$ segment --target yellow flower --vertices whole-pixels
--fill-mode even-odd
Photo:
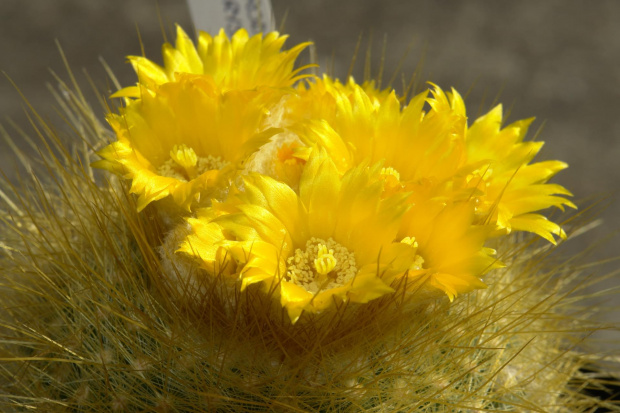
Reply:
[[[360,86],[350,82],[344,86],[327,78],[310,84],[308,91],[299,95],[300,104],[293,102],[290,116],[290,129],[296,132],[302,141],[308,145],[319,144],[327,149],[341,173],[363,162],[382,162],[402,187],[412,186],[428,188],[440,188],[448,183],[465,161],[464,138],[466,123],[463,100],[456,92],[448,96],[438,86],[433,87],[433,97],[427,97],[427,92],[415,96],[405,108],[401,109],[401,103],[393,90],[388,96],[375,90],[368,93]],[[430,104],[429,112],[424,111],[424,104]]]
[[[278,32],[270,32],[263,37],[261,33],[250,37],[245,29],[240,29],[229,39],[223,29],[215,36],[200,31],[197,48],[180,26],[177,26],[176,48],[168,43],[164,44],[162,51],[164,62],[164,68],[144,57],[136,56],[128,57],[138,76],[139,85],[125,88],[118,92],[113,96],[139,98],[141,94],[140,85],[151,89],[168,82],[175,82],[181,72],[209,76],[222,92],[233,90],[248,90],[264,87],[282,88],[292,86],[294,82],[306,76],[298,73],[311,65],[292,70],[297,56],[311,43],[302,43],[286,51],[280,51],[288,36],[280,36]]]
[[[278,130],[262,128],[267,113],[265,109],[281,99],[282,92],[274,89],[232,91],[222,94],[211,79],[205,76],[186,74],[177,74],[177,81],[163,84],[152,91],[142,88],[142,99],[130,100],[118,115],[112,114],[108,116],[108,121],[116,133],[118,140],[97,152],[103,159],[93,165],[119,173],[132,180],[130,192],[138,194],[138,211],[142,209],[151,202],[170,196],[178,206],[188,209],[195,200],[199,200],[201,192],[212,189],[230,174],[273,134]]]
[[[414,262],[415,250],[395,241],[401,218],[407,207],[402,194],[384,198],[382,181],[376,178],[379,166],[369,168],[362,166],[351,170],[341,178],[332,161],[322,149],[312,153],[301,177],[299,195],[283,183],[259,174],[252,174],[243,178],[243,190],[230,196],[224,204],[215,206],[233,213],[225,213],[210,223],[204,222],[213,212],[202,212],[199,218],[188,220],[192,227],[192,233],[179,249],[197,258],[206,267],[212,267],[220,248],[224,247],[239,264],[242,290],[251,284],[262,282],[268,290],[278,285],[281,305],[287,310],[291,320],[296,323],[303,311],[316,313],[328,308],[338,301],[365,303],[393,291],[389,284],[395,277],[404,275]],[[212,242],[219,237],[221,242]]]
[[[566,163],[558,161],[547,161],[529,164],[543,146],[543,142],[523,141],[529,126],[533,119],[528,119],[515,122],[502,129],[502,109],[501,104],[475,121],[467,131],[466,146],[469,165],[476,165],[477,170],[469,176],[470,182],[475,182],[475,186],[480,193],[476,196],[478,203],[478,214],[483,220],[495,224],[498,230],[504,233],[516,230],[533,232],[555,244],[553,235],[565,237],[563,230],[555,223],[551,222],[544,216],[535,212],[554,206],[561,209],[565,206],[576,208],[574,204],[564,197],[572,194],[563,187],[556,184],[550,184],[546,182],[558,172],[567,167]]]
[[[429,286],[446,293],[451,301],[456,295],[469,292],[475,289],[486,288],[480,277],[490,270],[503,265],[493,257],[495,250],[483,247],[490,235],[490,227],[475,225],[474,204],[464,202],[451,204],[446,206],[437,202],[428,201],[415,203],[405,214],[398,236],[415,250],[417,258],[416,266],[410,269],[408,276],[411,280],[411,284],[416,288],[424,281]]]
[[[243,189],[233,194],[222,204],[198,212],[198,217],[187,219],[193,230],[179,250],[196,258],[204,268],[223,268],[229,265],[221,259],[231,260],[230,267],[238,267],[242,290],[251,284],[262,282],[268,291],[278,286],[281,304],[287,311],[292,321],[296,322],[303,311],[318,313],[341,301],[364,303],[393,291],[392,284],[408,277],[406,281],[414,293],[440,291],[445,292],[451,300],[458,294],[485,287],[479,277],[497,264],[490,256],[492,251],[482,247],[489,234],[488,228],[473,225],[473,205],[461,204],[448,207],[430,201],[425,204],[413,205],[407,201],[410,193],[399,193],[386,196],[381,162],[370,167],[363,164],[350,170],[341,177],[333,161],[324,150],[314,149],[301,175],[299,195],[285,184],[260,174],[252,174],[243,178]]]
[[[530,120],[522,120],[500,130],[502,114],[500,105],[468,127],[464,102],[455,90],[445,93],[433,84],[432,96],[423,93],[416,96],[403,108],[394,92],[387,96],[371,88],[363,88],[351,82],[343,85],[326,77],[310,84],[307,90],[302,90],[296,100],[291,98],[291,108],[288,115],[289,127],[307,145],[319,144],[327,149],[341,173],[365,161],[375,162],[383,161],[385,165],[386,189],[390,192],[406,190],[413,192],[411,201],[432,199],[446,203],[467,202],[476,204],[476,224],[495,226],[497,235],[516,230],[533,232],[555,244],[554,235],[565,236],[561,228],[542,215],[534,212],[550,207],[575,206],[563,196],[571,195],[563,186],[546,183],[553,175],[567,166],[564,162],[551,161],[529,164],[542,146],[543,142],[523,142]]]
[[[288,51],[280,51],[287,36],[281,36],[276,32],[250,37],[242,28],[229,40],[223,30],[215,38],[206,33],[200,33],[197,49],[182,29],[177,26],[176,48],[166,43],[163,48],[164,68],[145,58],[133,56],[128,57],[138,75],[139,85],[122,89],[113,97],[125,97],[126,107],[121,109],[119,115],[109,114],[108,120],[119,139],[97,153],[104,159],[93,164],[132,179],[131,192],[138,194],[138,211],[151,202],[171,196],[176,204],[187,210],[203,194],[219,186],[227,187],[226,177],[245,161],[276,132],[267,120],[271,110],[290,90],[293,83],[304,76],[298,73],[305,68],[293,69],[294,61],[308,43],[301,44]]]

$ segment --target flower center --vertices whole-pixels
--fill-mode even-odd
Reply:
[[[396,183],[400,181],[400,174],[394,168],[390,167],[387,168],[383,167],[380,173],[385,178],[383,179],[390,180],[395,179]]]
[[[275,177],[279,180],[294,188],[298,187],[301,174],[306,161],[302,159],[297,155],[296,151],[300,146],[296,141],[291,143],[285,143],[278,149],[276,158],[274,160],[274,167]]]
[[[289,281],[301,286],[311,293],[316,293],[322,290],[334,288],[344,285],[352,279],[358,271],[354,253],[332,239],[325,240],[313,237],[308,240],[304,249],[297,248],[293,255],[287,259],[287,277]]]
[[[159,167],[157,171],[161,176],[171,177],[183,181],[189,181],[195,178],[201,174],[209,170],[217,170],[221,169],[229,163],[220,157],[209,155],[205,157],[199,157],[192,148],[184,144],[175,145],[170,152],[170,158]]]

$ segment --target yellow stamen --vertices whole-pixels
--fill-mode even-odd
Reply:
[[[411,237],[407,236],[401,240],[401,244],[402,243],[412,246],[413,248],[417,248],[418,246],[418,244],[414,237]]]
[[[170,156],[173,161],[182,168],[183,168],[189,179],[194,179],[197,175],[196,167],[198,160],[198,158],[194,150],[184,144],[175,145],[170,152]]]
[[[354,253],[349,251],[331,238],[326,240],[312,237],[307,241],[304,249],[296,249],[293,255],[287,258],[287,279],[313,293],[326,289],[342,286],[354,278],[358,271]]]
[[[417,255],[415,257],[414,263],[411,265],[410,270],[419,270],[423,269],[424,260],[421,256]]]
[[[409,269],[417,271],[423,269],[424,260],[421,256],[416,254],[413,262]],[[401,243],[407,244],[413,248],[417,251],[418,245],[419,247],[417,240],[416,242],[415,237],[411,237],[407,236],[401,240]]]
[[[400,182],[400,175],[398,171],[391,167],[387,167],[389,168],[382,168],[381,172],[380,172],[384,179],[389,179],[390,176],[394,178],[398,182]]]
[[[333,270],[337,263],[336,259],[333,254],[335,250],[331,249],[328,250],[326,245],[322,244],[319,244],[318,254],[316,255],[319,257],[314,260],[314,265],[316,270],[318,274],[326,275]]]
[[[384,181],[385,182],[384,189],[387,195],[398,191],[403,188],[400,179],[400,175],[398,171],[391,167],[382,168],[380,174]]]

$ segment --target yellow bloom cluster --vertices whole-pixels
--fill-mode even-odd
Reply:
[[[562,229],[538,212],[549,207],[575,206],[563,196],[571,195],[565,188],[546,182],[567,165],[558,161],[531,163],[543,143],[524,140],[531,118],[503,127],[501,105],[473,122],[468,122],[464,101],[456,91],[445,92],[436,85],[405,103],[392,89],[379,90],[371,83],[358,86],[351,78],[345,84],[325,76],[321,79],[299,73],[308,66],[294,69],[294,62],[307,43],[282,52],[285,37],[275,32],[251,37],[242,29],[229,39],[223,31],[214,37],[200,32],[197,48],[179,27],[175,46],[163,45],[164,68],[143,57],[129,57],[138,75],[138,84],[115,93],[126,100],[119,113],[107,117],[118,139],[98,152],[102,159],[94,164],[131,180],[131,192],[138,195],[138,210],[165,198],[178,207],[179,227],[189,228],[175,252],[194,260],[207,275],[238,279],[241,291],[254,283],[274,293],[294,324],[305,313],[317,313],[349,303],[366,303],[404,286],[405,293],[426,296],[445,293],[451,300],[457,295],[485,286],[480,277],[501,264],[487,241],[514,231],[530,231],[555,244],[555,236],[564,237]]]

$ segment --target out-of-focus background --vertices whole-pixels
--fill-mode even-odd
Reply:
[[[474,0],[317,0],[301,2],[273,0],[276,21],[291,35],[289,45],[310,39],[315,42],[318,60],[325,67],[333,65],[336,76],[346,76],[359,36],[363,35],[355,73],[358,79],[362,77],[366,51],[372,34],[372,69],[376,75],[380,65],[384,35],[387,40],[385,51],[384,84],[394,72],[412,74],[420,61],[425,62],[418,81],[431,80],[445,89],[453,86],[466,95],[470,120],[489,108],[498,95],[506,110],[511,109],[509,121],[537,116],[532,132],[545,123],[540,139],[547,143],[538,159],[559,159],[570,163],[570,168],[557,176],[555,180],[573,191],[577,200],[609,192],[615,201],[602,215],[605,225],[568,243],[568,250],[575,252],[620,229],[618,192],[620,176],[620,1],[546,0],[496,1]],[[135,81],[134,74],[123,56],[141,53],[138,30],[148,57],[161,63],[162,26],[173,41],[173,23],[180,23],[189,33],[193,31],[187,4],[182,0],[0,0],[0,66],[43,117],[57,118],[45,82],[54,82],[50,69],[67,78],[55,41],[59,41],[79,81],[88,88],[84,68],[102,91],[113,91],[98,58],[103,57],[125,86]],[[7,117],[30,130],[19,95],[6,78],[0,78],[0,123],[9,129]],[[14,177],[16,163],[6,144],[0,141],[0,169]],[[594,260],[620,255],[620,244],[617,238],[596,248]],[[606,264],[590,271],[611,271],[620,266],[619,262]],[[608,321],[620,320],[620,312],[609,311]],[[615,276],[609,282],[608,287],[618,287],[620,276]],[[606,304],[618,307],[620,294]],[[401,85],[401,76],[396,76],[395,86]]]

